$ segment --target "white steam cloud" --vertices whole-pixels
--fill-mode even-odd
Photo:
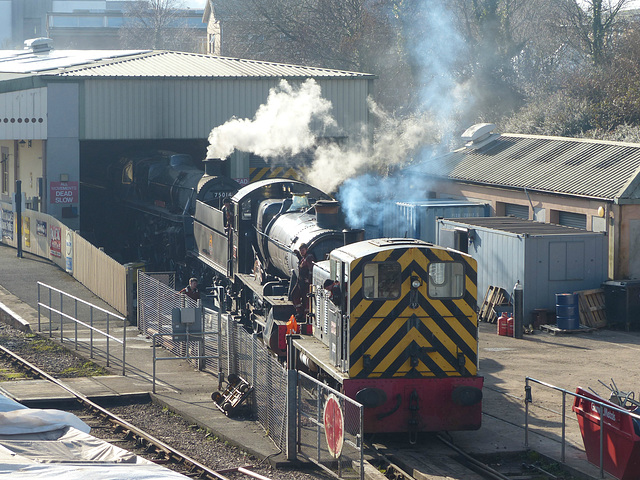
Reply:
[[[302,84],[297,90],[283,79],[277,87],[270,90],[266,103],[260,106],[253,119],[240,119],[234,118],[212,130],[208,138],[207,158],[227,158],[235,150],[254,153],[265,158],[287,155],[295,155],[313,146],[317,140],[311,131],[311,126],[317,124],[319,129],[335,126],[336,122],[330,115],[332,103],[321,97],[321,88],[312,78]]]

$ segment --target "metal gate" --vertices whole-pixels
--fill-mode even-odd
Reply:
[[[340,478],[364,479],[363,436],[363,406],[324,384],[302,372],[298,372],[297,383],[297,450],[298,454],[318,465],[324,470]]]

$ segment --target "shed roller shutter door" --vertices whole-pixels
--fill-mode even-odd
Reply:
[[[560,211],[558,220],[560,225],[577,228],[581,229],[586,230],[586,215],[577,213],[567,212]]]
[[[525,219],[529,219],[529,207],[526,205],[509,204],[507,202],[505,205],[505,216],[513,216],[519,218]]]

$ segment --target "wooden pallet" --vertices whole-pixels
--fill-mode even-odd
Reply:
[[[587,290],[575,292],[578,296],[579,311],[581,324],[587,327],[596,328],[602,328],[607,326],[604,291],[601,289],[594,289],[590,290]]]
[[[542,331],[546,331],[552,335],[561,334],[584,333],[588,333],[598,330],[595,328],[593,328],[582,325],[577,329],[561,329],[556,325],[552,325],[541,325],[540,328]]]
[[[478,320],[490,323],[496,323],[498,316],[495,309],[498,306],[508,305],[507,296],[507,291],[500,287],[489,286],[486,293],[478,314]]]

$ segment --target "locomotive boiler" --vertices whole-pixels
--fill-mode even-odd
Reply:
[[[283,358],[287,352],[286,334],[298,326],[301,337],[292,342],[300,366],[365,405],[365,432],[409,432],[476,429],[480,427],[483,378],[477,372],[478,328],[476,310],[477,264],[470,255],[412,239],[382,239],[363,241],[361,231],[344,228],[337,202],[330,196],[308,184],[294,180],[269,179],[240,188],[220,209],[197,200],[194,218],[195,249],[190,253],[214,272],[220,282],[226,283],[233,302],[233,312],[247,327],[260,334],[271,351]],[[304,246],[314,260],[310,272],[302,272]]]

